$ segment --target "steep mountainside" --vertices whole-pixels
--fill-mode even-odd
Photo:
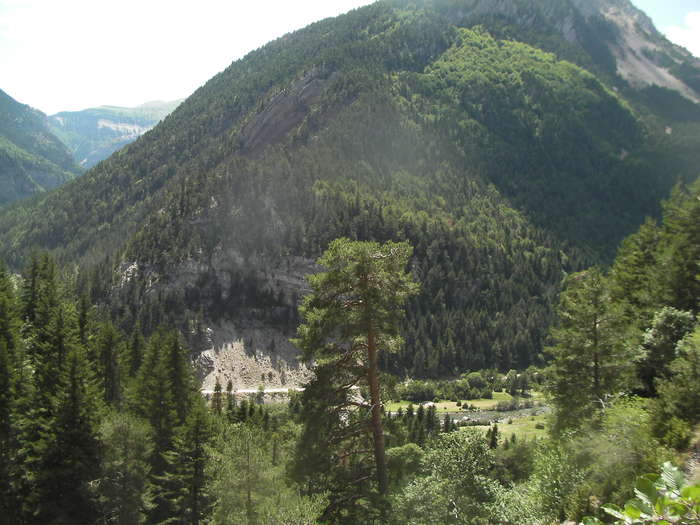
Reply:
[[[440,0],[428,0],[427,4],[460,25],[471,24],[482,20],[491,25],[507,26],[524,41],[530,40],[544,48],[554,46],[585,67],[592,67],[601,72],[618,75],[613,84],[623,81],[637,88],[653,85],[674,90],[696,103],[700,100],[700,60],[683,48],[668,41],[653,25],[652,21],[628,0],[540,0],[518,1],[466,0],[451,2]],[[395,5],[406,5],[405,0],[396,0]]]
[[[383,365],[400,374],[432,376],[491,366],[507,369],[537,363],[563,275],[585,264],[609,260],[619,240],[652,214],[675,181],[697,177],[700,163],[700,112],[685,90],[631,85],[619,74],[615,45],[628,52],[608,9],[635,9],[621,0],[600,1],[595,6],[571,0],[526,0],[503,2],[471,0],[383,1],[292,33],[252,53],[209,81],[146,135],[95,167],[84,177],[33,204],[0,214],[0,255],[16,267],[30,250],[39,246],[80,268],[80,289],[109,308],[127,330],[137,321],[146,332],[165,322],[180,326],[200,355],[204,383],[211,387],[215,378],[251,376],[236,386],[258,386],[250,371],[270,370],[269,381],[282,386],[294,365],[294,350],[287,341],[298,321],[296,306],[304,288],[302,275],[313,269],[313,260],[334,237],[409,240],[416,249],[412,267],[423,291],[408,307],[405,348]],[[696,75],[694,58],[677,59]]]
[[[76,176],[78,169],[67,149],[51,132],[44,114],[16,101],[0,89],[0,206],[31,195],[55,188]]]
[[[105,106],[70,112],[61,112],[49,117],[49,124],[52,130],[68,147],[81,167],[90,168],[127,144],[137,139],[175,109],[182,102],[180,100],[171,102],[152,102],[133,108],[126,108],[111,106]]]

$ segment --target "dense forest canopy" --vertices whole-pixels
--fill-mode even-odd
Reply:
[[[18,200],[53,189],[78,176],[79,170],[68,149],[53,133],[44,114],[16,101],[0,89],[0,189],[0,207]]]
[[[589,514],[606,517],[600,501],[620,504],[631,497],[636,475],[658,471],[663,461],[681,461],[700,424],[700,329],[698,321],[700,180],[688,188],[678,187],[665,205],[662,223],[647,222],[623,243],[610,271],[593,268],[569,276],[561,297],[556,328],[551,331],[550,366],[529,378],[546,391],[554,411],[545,419],[549,434],[536,440],[505,434],[513,420],[490,426],[488,431],[457,427],[449,413],[440,419],[433,404],[381,412],[386,442],[386,488],[376,482],[376,455],[367,441],[371,434],[363,415],[376,405],[361,401],[367,393],[360,382],[366,369],[352,356],[370,340],[358,336],[372,317],[383,329],[396,330],[391,302],[371,307],[373,317],[363,313],[364,291],[355,296],[342,272],[356,273],[361,283],[367,265],[357,254],[384,257],[377,245],[338,239],[320,262],[332,271],[311,277],[315,292],[306,302],[299,343],[319,360],[315,378],[284,404],[263,404],[264,390],[253,396],[241,395],[219,382],[208,401],[199,393],[185,346],[177,332],[159,329],[146,339],[137,324],[130,335],[113,326],[108,311],[77,294],[49,256],[33,256],[21,278],[0,269],[0,460],[3,515],[13,523],[100,523],[161,523],[165,521],[231,523],[414,523],[552,523]],[[684,488],[686,476],[668,463],[662,476],[641,478],[628,512],[641,508],[651,523],[668,515],[697,519],[697,486]],[[528,394],[520,374],[501,376],[494,369],[466,374],[460,383],[489,393],[507,388],[515,395]],[[389,289],[397,289],[404,299],[414,291],[400,284],[407,251],[397,266],[380,267],[367,297],[384,297]],[[389,376],[382,374],[381,402],[385,407],[396,394]],[[347,336],[350,347],[328,336],[335,330]],[[613,515],[623,517],[620,507],[607,506]]]
[[[297,319],[296,305],[304,289],[282,285],[297,256],[311,261],[337,236],[368,240],[409,240],[416,249],[412,267],[423,286],[420,296],[411,301],[404,331],[405,349],[383,365],[399,375],[437,377],[485,367],[520,368],[545,362],[542,348],[563,276],[595,262],[609,262],[619,241],[649,215],[658,215],[658,203],[676,182],[697,177],[699,117],[685,106],[696,106],[668,89],[633,90],[612,74],[592,46],[596,18],[577,17],[582,41],[569,42],[556,31],[557,8],[521,1],[517,10],[485,12],[478,2],[377,3],[290,34],[248,55],[208,82],[157,127],[74,183],[52,194],[0,213],[1,256],[16,270],[34,249],[50,250],[60,263],[77,267],[90,298],[108,305],[123,330],[138,319],[147,334],[163,321],[184,328],[193,323],[248,325],[253,317],[288,338]]]
[[[696,102],[664,86],[640,88],[618,76],[622,32],[600,8],[615,6],[647,27],[626,0],[585,5],[577,1],[386,0],[307,27],[254,51],[209,81],[153,130],[61,189],[0,210],[0,514],[12,523],[262,523],[543,524],[608,518],[600,503],[622,504],[636,495],[624,510],[650,521],[670,511],[697,521],[697,491],[677,468],[697,445],[700,399],[698,304],[700,289],[700,111]],[[409,283],[394,304],[343,310],[390,294],[359,295],[347,269],[365,269],[387,246],[401,254],[396,267],[352,274],[383,288]],[[647,36],[661,51],[654,56],[692,91],[698,63],[648,30]],[[302,392],[288,391],[283,402],[271,403],[270,394],[298,384],[281,379],[296,363],[293,334],[315,371]],[[257,394],[238,392],[245,363],[270,363],[254,378]],[[371,318],[383,322],[380,352],[361,357],[374,335]],[[242,362],[224,364],[223,356],[236,345]],[[624,511],[607,507],[621,521]]]

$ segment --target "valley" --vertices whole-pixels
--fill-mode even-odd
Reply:
[[[497,525],[622,522],[622,513],[645,504],[640,495],[659,502],[640,523],[658,522],[672,505],[659,479],[672,480],[689,524],[697,521],[697,480],[692,464],[700,433],[700,302],[700,60],[659,33],[650,19],[627,0],[382,0],[287,34],[233,62],[183,101],[124,108],[109,106],[47,116],[0,93],[0,378],[0,513],[14,523],[128,523]]]

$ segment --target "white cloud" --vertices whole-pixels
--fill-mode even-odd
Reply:
[[[664,32],[669,40],[686,48],[697,57],[700,57],[700,11],[686,13],[683,26],[672,26],[664,28]]]

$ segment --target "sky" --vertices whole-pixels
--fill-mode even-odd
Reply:
[[[132,107],[154,100],[168,101],[187,97],[210,78],[247,53],[278,37],[316,21],[373,2],[368,0],[62,0],[0,0],[0,88],[18,101],[39,109],[48,114],[104,105]],[[700,0],[631,0],[654,20],[656,26],[671,40],[686,47],[700,57]]]

